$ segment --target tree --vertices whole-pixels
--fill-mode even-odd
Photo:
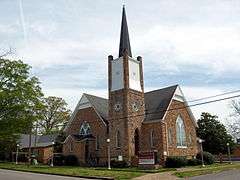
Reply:
[[[5,59],[0,58],[0,130],[0,147],[6,151],[11,148],[16,141],[18,134],[23,133],[29,132],[31,128],[32,124],[38,117],[37,110],[41,108],[41,99],[43,95],[40,88],[38,79],[35,77],[30,75],[30,71],[31,67],[19,60],[18,61]]]
[[[240,138],[240,101],[234,100],[233,100],[231,104],[231,107],[233,111],[233,120],[230,124],[229,122],[228,128],[231,134],[234,138]]]
[[[227,145],[225,144],[229,143],[231,148],[232,147],[234,146],[234,143],[231,136],[228,134],[226,129],[225,126],[218,121],[218,117],[205,112],[201,114],[201,118],[198,120],[197,125],[198,123],[197,133],[198,137],[206,141],[204,142],[203,143],[203,147],[204,151],[207,151],[213,154],[226,153],[227,151]]]
[[[62,98],[58,97],[50,96],[51,97],[44,98],[43,102],[44,106],[40,113],[42,116],[42,118],[38,123],[40,131],[43,134],[50,134],[59,132],[69,119],[71,111],[67,108],[67,104]]]

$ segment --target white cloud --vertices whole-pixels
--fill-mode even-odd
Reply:
[[[151,54],[152,56],[157,57],[159,56],[167,59],[167,62],[170,69],[175,69],[182,65],[198,65],[203,67],[208,66],[214,73],[218,73],[226,71],[240,71],[240,61],[238,60],[240,57],[240,53],[239,49],[240,45],[240,26],[220,27],[209,26],[189,25],[170,27],[172,26],[164,26],[156,25],[150,29],[147,33],[141,35],[134,41],[134,45],[138,52],[146,52]],[[156,58],[151,60],[156,63],[163,63]]]
[[[108,98],[107,94],[107,90],[103,89],[71,89],[65,88],[51,89],[45,88],[44,91],[45,95],[48,96],[56,96],[61,97],[66,100],[67,104],[68,102],[68,107],[73,111],[77,103],[80,99],[83,93],[87,93],[93,95],[105,98]]]

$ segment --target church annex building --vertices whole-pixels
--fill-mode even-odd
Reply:
[[[119,57],[108,56],[108,99],[87,94],[83,94],[75,108],[70,120],[64,130],[67,136],[63,145],[63,155],[74,155],[78,158],[80,165],[103,165],[107,163],[107,148],[108,146],[107,139],[110,138],[110,149],[111,159],[123,160],[133,165],[138,163],[139,153],[144,152],[153,152],[157,155],[155,163],[163,164],[167,156],[184,156],[188,158],[194,158],[198,151],[196,132],[196,121],[184,97],[183,93],[178,85],[176,85],[148,92],[144,92],[144,84],[142,62],[142,57],[134,58],[132,55],[126,17],[125,9],[123,6],[119,53]]]

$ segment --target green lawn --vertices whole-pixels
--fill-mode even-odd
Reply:
[[[0,168],[4,169],[21,170],[19,171],[35,172],[53,174],[71,175],[74,176],[95,176],[100,177],[98,176],[107,177],[111,177],[118,180],[123,179],[132,179],[132,178],[144,175],[148,173],[154,173],[174,170],[176,169],[166,169],[162,168],[157,170],[143,170],[136,168],[131,168],[115,169],[108,170],[105,168],[97,168],[77,167],[66,167],[68,166],[60,167],[50,167],[45,165],[29,166],[21,164],[17,165],[16,165],[12,163],[0,163]]]
[[[227,163],[223,164],[218,164],[208,165],[204,168],[200,166],[194,166],[183,168],[177,170],[173,168],[162,168],[155,170],[142,170],[138,168],[122,168],[120,169],[116,168],[109,170],[105,168],[99,168],[77,167],[66,167],[68,166],[60,167],[51,167],[44,165],[30,166],[22,164],[16,165],[13,163],[0,163],[0,168],[5,169],[9,169],[23,171],[40,173],[55,174],[59,175],[82,176],[87,176],[91,177],[95,176],[100,177],[110,177],[118,180],[127,179],[132,179],[132,178],[145,175],[149,173],[158,173],[168,171],[172,171],[172,173],[178,177],[182,178],[187,177],[197,176],[205,174],[209,174],[223,171],[233,169],[240,169],[240,163],[228,164]]]
[[[240,169],[240,163],[236,163],[230,164],[224,163],[226,164],[218,164],[208,165],[204,167],[199,166],[197,167],[192,167],[192,169],[188,170],[190,169],[183,170],[179,172],[175,172],[174,175],[176,175],[178,177],[182,178],[196,176],[208,174],[221,172],[227,170],[236,169]]]

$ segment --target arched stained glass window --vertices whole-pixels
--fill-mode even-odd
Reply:
[[[178,116],[177,120],[176,121],[176,128],[177,142],[177,146],[180,147],[186,146],[186,136],[184,123],[182,118],[180,117],[182,116]]]
[[[91,129],[89,123],[85,122],[83,122],[80,128],[80,130],[79,134],[82,135],[87,135],[91,134]]]

